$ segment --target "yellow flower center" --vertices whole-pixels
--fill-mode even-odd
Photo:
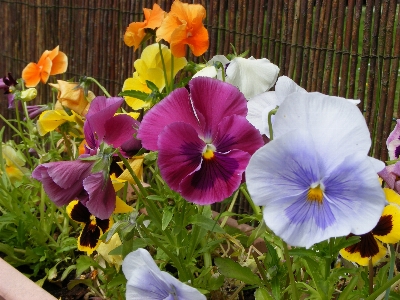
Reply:
[[[323,200],[323,190],[320,185],[319,183],[316,187],[310,187],[308,191],[307,198],[308,201],[313,202],[315,201],[319,203],[320,204],[322,204]]]
[[[214,151],[217,149],[211,144],[207,144],[204,149],[202,154],[204,159],[208,160],[213,158],[214,156]]]

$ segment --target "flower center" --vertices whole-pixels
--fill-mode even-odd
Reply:
[[[308,201],[313,202],[315,201],[319,203],[317,204],[322,204],[323,200],[323,187],[321,187],[321,184],[316,185],[318,186],[313,187],[311,186],[308,191],[307,198]]]
[[[214,157],[214,153],[216,149],[212,144],[207,144],[203,150],[203,152],[202,154],[204,159],[208,160],[213,158]]]

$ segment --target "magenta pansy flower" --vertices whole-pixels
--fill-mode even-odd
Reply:
[[[263,145],[263,140],[257,129],[246,120],[247,108],[247,101],[241,92],[235,87],[227,83],[214,79],[203,77],[199,77],[189,81],[190,93],[184,88],[177,89],[155,106],[145,115],[138,132],[138,136],[142,141],[143,147],[149,150],[158,151],[158,162],[161,174],[170,188],[179,193],[188,201],[203,205],[219,202],[230,196],[239,186],[242,180],[242,175],[253,153]]]
[[[86,121],[84,125],[84,132],[87,145],[87,152],[92,155],[97,154],[97,151],[100,145],[103,141],[109,145],[111,145],[115,148],[120,148],[122,153],[129,157],[132,151],[141,149],[141,144],[139,140],[134,137],[139,126],[139,122],[128,115],[123,114],[115,115],[115,114],[125,100],[121,97],[113,97],[107,98],[103,96],[98,96],[91,102],[89,110],[86,116]]]

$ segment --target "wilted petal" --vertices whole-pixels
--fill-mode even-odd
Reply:
[[[107,219],[110,217],[116,206],[116,195],[111,181],[109,177],[105,179],[103,172],[98,172],[93,174],[92,174],[83,180],[83,184],[84,188],[89,195],[89,199],[85,205],[88,209],[91,214],[101,219]]]
[[[47,163],[38,166],[32,173],[32,177],[42,182],[44,190],[52,201],[59,206],[64,205],[77,198],[79,194],[83,192],[83,181],[90,173],[93,163],[88,161],[75,160],[77,161],[66,161]]]

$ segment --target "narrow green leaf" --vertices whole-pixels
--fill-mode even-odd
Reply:
[[[245,283],[253,285],[254,284],[258,285],[262,285],[260,278],[252,272],[249,268],[243,267],[239,264],[228,258],[224,258],[216,257],[214,261],[218,268],[220,273],[226,277],[230,278],[234,278],[242,281]]]
[[[76,269],[76,265],[71,265],[67,267],[64,271],[61,277],[61,281],[65,280],[67,278],[71,271],[75,270]]]
[[[159,88],[152,82],[148,80],[146,80],[147,87],[153,92],[157,93],[159,92]]]
[[[173,215],[173,209],[167,208],[168,209],[164,209],[162,217],[162,230],[164,231],[167,227],[172,219]]]
[[[218,233],[225,233],[225,232],[216,221],[206,217],[203,215],[193,215],[188,219],[189,224],[192,224],[197,225],[206,230]]]
[[[255,300],[274,300],[274,298],[270,295],[268,291],[262,288],[260,288],[256,290],[255,295]]]
[[[122,92],[121,92],[117,95],[120,96],[126,96],[136,98],[144,101],[148,100],[149,96],[150,95],[141,91],[135,90],[127,90]]]

